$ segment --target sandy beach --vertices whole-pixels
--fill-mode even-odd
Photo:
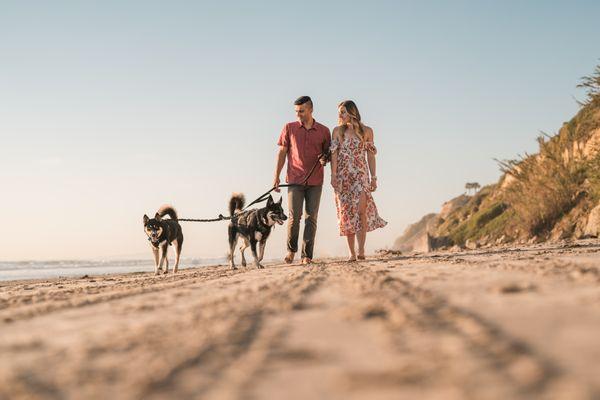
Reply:
[[[591,399],[600,397],[600,245],[589,241],[566,245],[541,245],[409,256],[392,254],[375,256],[356,264],[334,259],[308,266],[268,265],[265,270],[245,269],[233,271],[223,266],[182,269],[179,274],[155,277],[152,272],[39,280],[0,282],[0,399],[77,398],[149,399],[168,398],[222,399],[530,399]]]

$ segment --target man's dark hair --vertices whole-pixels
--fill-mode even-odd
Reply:
[[[294,105],[301,105],[306,103],[310,103],[309,104],[312,109],[313,105],[311,98],[308,96],[302,96],[300,97],[294,101]]]

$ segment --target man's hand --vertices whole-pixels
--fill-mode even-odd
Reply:
[[[328,154],[324,153],[322,153],[319,158],[319,161],[322,166],[325,166],[329,160],[329,158]]]
[[[275,188],[275,192],[277,192],[279,193],[281,189],[279,188],[280,182],[280,178],[276,176],[273,182],[273,187]]]

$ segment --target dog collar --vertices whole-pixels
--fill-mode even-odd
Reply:
[[[151,245],[157,248],[158,248],[160,243],[167,239],[163,239],[164,235],[164,231],[163,234],[156,239],[156,241],[153,241],[151,237],[148,237],[148,241],[150,241]],[[169,244],[171,244],[170,242]]]

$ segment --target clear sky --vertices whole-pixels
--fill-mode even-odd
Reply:
[[[373,1],[369,2],[313,1],[202,2],[198,1],[5,1],[0,2],[0,205],[2,212],[1,260],[56,259],[150,256],[142,227],[142,214],[152,215],[162,203],[172,203],[183,217],[209,217],[225,212],[230,192],[239,191],[254,199],[272,184],[277,137],[284,123],[294,119],[292,100],[303,94],[314,99],[316,120],[332,128],[336,122],[336,105],[343,99],[355,99],[366,124],[374,128],[378,154],[379,187],[374,197],[388,227],[368,235],[368,251],[391,245],[407,225],[464,191],[464,182],[495,183],[501,174],[493,158],[505,159],[536,150],[534,139],[541,130],[552,134],[578,110],[574,97],[583,97],[575,87],[581,76],[591,73],[600,58],[600,1]],[[207,224],[184,223],[184,256],[223,256],[226,252],[226,222]],[[321,201],[316,255],[344,254],[345,244],[337,232],[332,192],[327,185]],[[279,257],[285,252],[285,229],[278,227],[267,246],[266,258]]]

